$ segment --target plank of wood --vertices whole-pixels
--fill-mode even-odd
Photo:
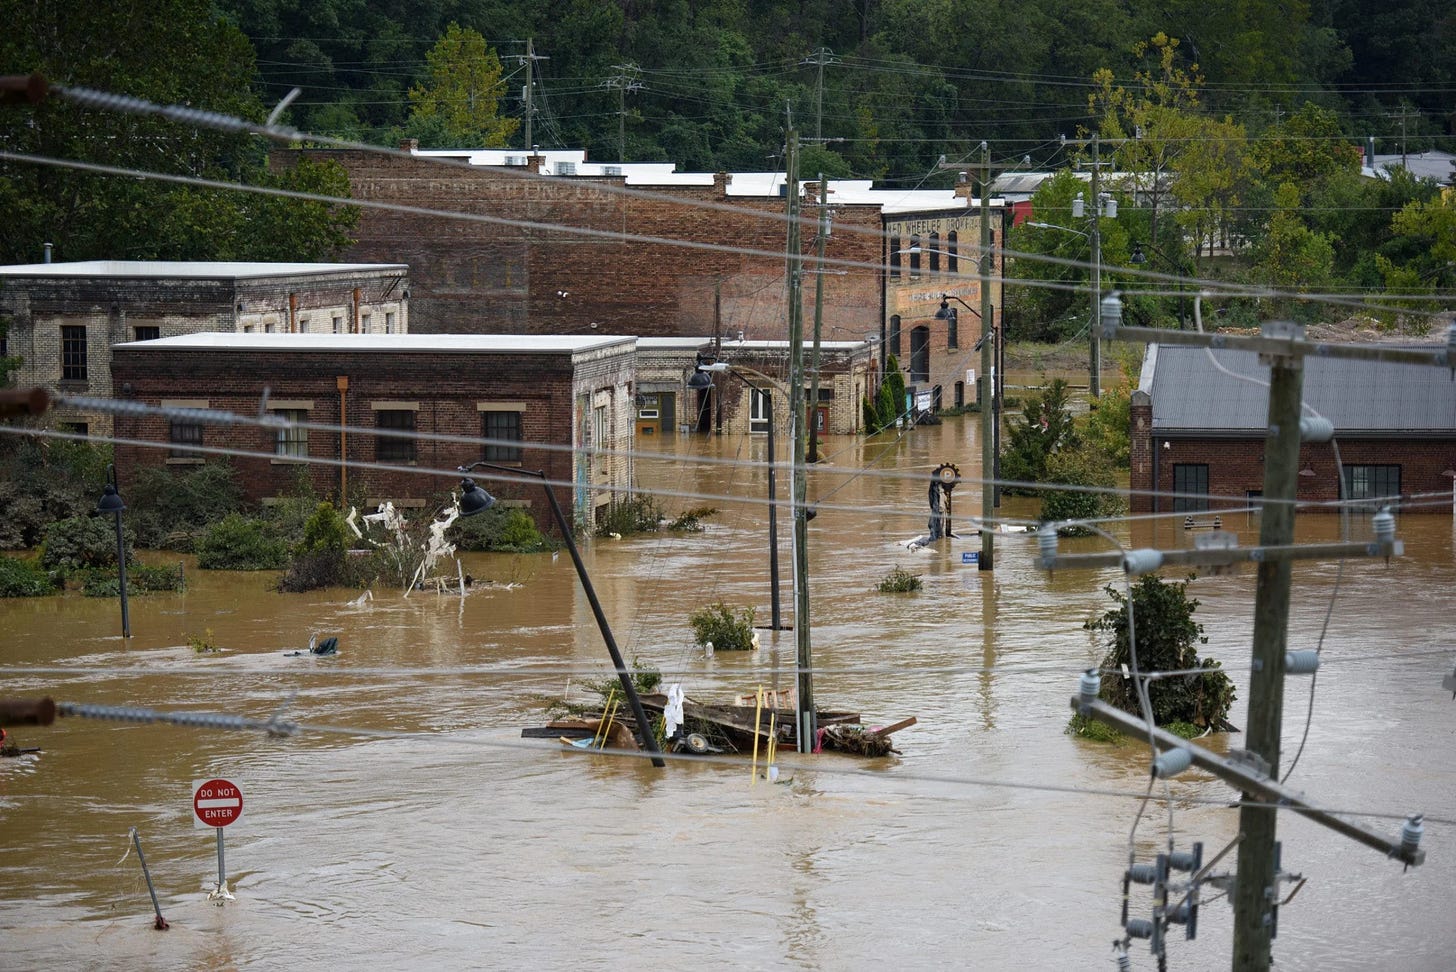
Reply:
[[[917,724],[917,718],[913,716],[885,727],[871,730],[877,734],[887,736],[895,732]]]

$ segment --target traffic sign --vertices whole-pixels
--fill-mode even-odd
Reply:
[[[196,828],[222,828],[236,822],[243,814],[243,798],[240,788],[226,779],[208,779],[194,784],[193,803]]]

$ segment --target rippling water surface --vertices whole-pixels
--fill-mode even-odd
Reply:
[[[830,438],[809,492],[821,511],[810,527],[813,657],[819,706],[860,711],[869,724],[919,717],[895,738],[903,755],[883,760],[783,754],[781,783],[753,782],[746,763],[647,762],[565,752],[519,735],[544,720],[540,700],[605,674],[607,656],[567,556],[467,556],[466,570],[499,583],[464,599],[376,590],[373,602],[352,608],[349,591],[287,596],[269,591],[272,576],[190,571],[188,593],[131,599],[132,639],[121,642],[116,601],[72,597],[0,602],[7,694],[267,717],[284,706],[287,719],[353,730],[276,739],[230,732],[72,720],[14,731],[41,755],[0,761],[1,968],[345,968],[367,958],[374,969],[566,967],[1077,968],[1111,963],[1129,838],[1147,776],[1146,749],[1089,744],[1062,734],[1078,671],[1101,655],[1082,622],[1108,608],[1115,572],[1037,571],[1026,539],[1000,538],[994,572],[960,565],[974,538],[911,554],[897,543],[924,531],[928,471],[944,460],[979,475],[975,417],[918,430],[874,468],[904,475],[845,477],[887,446]],[[1333,809],[1456,816],[1456,771],[1449,760],[1456,706],[1440,685],[1452,666],[1453,518],[1438,515],[1403,518],[1404,559],[1297,566],[1290,647],[1314,647],[1339,578],[1306,747],[1291,782]],[[693,644],[687,616],[718,599],[770,617],[764,470],[686,460],[762,458],[761,440],[664,439],[637,470],[670,513],[701,504],[719,508],[704,532],[589,542],[583,554],[624,654],[661,669],[701,700],[792,685],[793,632],[765,633],[760,652],[706,655]],[[1280,914],[1275,960],[1286,969],[1449,969],[1456,949],[1456,831],[1427,823],[1428,864],[1408,871],[1299,817],[1282,816],[1283,866],[1309,880]],[[1210,653],[1227,664],[1241,694],[1232,721],[1243,724],[1254,589],[1252,570],[1194,582]],[[1175,783],[1171,826],[1179,847],[1200,839],[1211,856],[1238,828],[1228,786],[1196,770]],[[206,899],[218,876],[214,835],[192,828],[192,781],[222,775],[244,788],[245,818],[226,832],[226,872],[236,899],[218,908]],[[1172,967],[1215,970],[1230,963],[1232,914],[1219,900],[1204,905],[1197,941],[1170,943]],[[139,829],[170,932],[152,931],[150,901],[126,833]],[[1138,825],[1134,849],[1145,860],[1167,843],[1170,814],[1156,803]],[[1284,742],[1290,755],[1305,728],[1309,681],[1288,682]],[[883,596],[872,589],[897,564],[923,576],[919,595]],[[287,658],[315,630],[340,637],[337,659]],[[780,516],[783,617],[793,620],[788,512]],[[1189,542],[1175,523],[1120,534],[1139,545]],[[1339,539],[1339,518],[1301,520],[1300,541]],[[956,491],[956,522],[980,509],[977,486]],[[207,632],[226,652],[197,656],[187,639]],[[1224,525],[1256,543],[1257,523],[1235,515]],[[1134,967],[1154,967],[1145,946],[1134,946]],[[1400,820],[1373,818],[1367,823],[1395,834]],[[1207,740],[1218,749],[1243,745],[1235,736]],[[1008,497],[1003,514],[1031,511]],[[1064,547],[1107,549],[1092,539]]]

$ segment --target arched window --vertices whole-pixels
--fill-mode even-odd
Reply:
[[[921,266],[921,237],[917,234],[913,234],[910,239],[910,248],[909,252],[910,260],[910,275],[911,279],[918,279]]]
[[[927,326],[921,325],[912,329],[910,344],[910,357],[909,378],[910,382],[919,382],[928,381],[930,376],[930,331]]]
[[[953,230],[948,233],[946,249],[947,251],[947,271],[950,273],[958,273],[958,233]]]
[[[890,250],[889,255],[890,278],[897,281],[901,275],[901,238],[898,236],[891,236],[889,243]]]
[[[941,260],[940,237],[938,232],[932,232],[929,236],[929,269],[931,273],[939,273],[941,268]]]
[[[955,350],[958,348],[958,314],[954,313],[954,308],[951,308],[951,312],[946,320],[947,332],[947,350]]]
[[[890,319],[890,326],[888,338],[888,349],[889,353],[894,355],[898,358],[901,353],[901,319],[900,315],[892,315]]]

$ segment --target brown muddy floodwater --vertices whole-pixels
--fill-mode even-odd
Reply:
[[[0,967],[8,969],[330,969],[723,968],[1110,968],[1130,833],[1147,777],[1147,750],[1086,743],[1063,734],[1079,671],[1101,655],[1082,622],[1107,608],[1114,571],[1042,573],[1033,566],[1034,540],[999,537],[994,572],[959,564],[974,537],[911,553],[897,543],[925,530],[927,473],[943,460],[979,476],[978,424],[972,416],[917,430],[899,445],[831,438],[809,493],[822,501],[810,535],[813,644],[818,704],[861,711],[869,724],[917,716],[920,724],[895,736],[903,755],[882,760],[781,754],[781,783],[752,782],[747,763],[668,763],[569,752],[519,734],[544,720],[538,700],[606,672],[606,655],[567,556],[467,556],[468,572],[511,586],[477,587],[467,598],[382,591],[360,608],[347,590],[288,596],[269,591],[272,576],[191,571],[186,594],[132,598],[130,642],[121,641],[117,601],[69,596],[0,602],[6,695],[267,717],[288,702],[288,719],[356,731],[273,738],[237,732],[71,720],[14,734],[42,754],[0,761]],[[1329,808],[1394,815],[1363,820],[1395,835],[1405,813],[1456,817],[1455,704],[1440,684],[1453,665],[1453,521],[1449,515],[1403,516],[1404,559],[1346,564],[1328,626],[1307,746],[1291,782]],[[763,442],[730,437],[662,440],[637,470],[670,513],[705,504],[719,508],[703,533],[589,542],[584,556],[624,653],[661,669],[699,700],[792,685],[793,634],[766,632],[760,652],[707,656],[692,643],[689,613],[717,600],[770,613],[763,469],[693,460],[760,458]],[[1450,969],[1456,952],[1456,831],[1427,819],[1427,864],[1409,871],[1313,823],[1281,816],[1284,867],[1309,881],[1280,913],[1274,958],[1281,969]],[[1243,724],[1255,577],[1249,569],[1193,583],[1211,654],[1225,662],[1240,690],[1232,721]],[[1221,849],[1238,828],[1229,787],[1197,770],[1172,783],[1174,839]],[[214,836],[192,827],[192,782],[222,776],[243,787],[246,815],[225,833],[227,876],[236,899],[217,907],[206,898],[218,874]],[[1335,563],[1297,565],[1290,647],[1315,646],[1339,575]],[[1197,941],[1171,940],[1171,968],[1227,968],[1233,915],[1222,899],[1204,904]],[[148,893],[126,835],[137,827],[171,931],[153,931]],[[1166,846],[1170,814],[1155,803],[1135,831],[1140,861]],[[1304,729],[1309,683],[1289,680],[1284,738],[1290,755]],[[1114,530],[1136,545],[1189,543],[1176,521]],[[872,589],[897,564],[924,576],[919,595],[881,596]],[[284,657],[316,631],[339,637],[338,658]],[[780,516],[783,614],[791,620],[789,516]],[[1301,519],[1300,541],[1339,539],[1339,517]],[[969,482],[956,492],[956,522],[979,509],[979,488]],[[1242,514],[1224,518],[1245,544],[1257,541],[1257,523]],[[208,633],[226,652],[197,656],[187,640]],[[887,448],[879,476],[844,477]],[[1154,967],[1144,943],[1133,945],[1134,968]],[[1090,540],[1064,542],[1064,549],[1107,549]],[[1135,892],[1134,915],[1152,907]]]

